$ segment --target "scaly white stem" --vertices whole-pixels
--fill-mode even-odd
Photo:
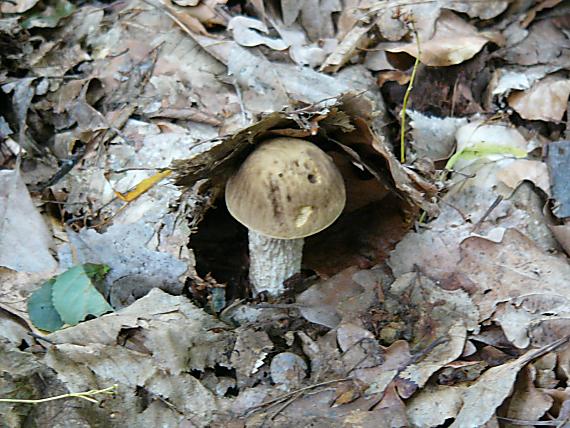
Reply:
[[[283,282],[287,279],[301,270],[302,253],[304,238],[294,239],[278,239],[269,237],[250,230],[249,231],[249,253],[250,257],[249,278],[255,295],[264,291],[273,296],[278,296],[283,294],[284,288]]]

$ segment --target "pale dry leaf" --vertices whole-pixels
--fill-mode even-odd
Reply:
[[[365,16],[365,9],[371,4],[373,0],[344,0],[342,9],[339,14],[337,24],[338,30],[337,37],[339,40],[344,38],[352,28],[356,25],[359,20]]]
[[[194,305],[184,297],[170,295],[158,289],[153,289],[150,293],[129,306],[114,313],[49,334],[48,338],[55,343],[70,343],[86,347],[93,343],[105,346],[115,346],[123,329],[140,330],[144,332],[134,341],[152,354],[153,363],[157,368],[176,374],[189,369],[203,370],[207,367],[212,367],[217,363],[228,364],[227,358],[222,355],[227,351],[228,341],[233,335],[225,330],[226,325]]]
[[[555,370],[557,366],[558,358],[557,352],[549,352],[533,362],[532,367],[536,368],[536,379],[534,380],[534,384],[537,388],[548,389],[556,388],[561,383]]]
[[[389,347],[384,349],[382,364],[377,365],[369,368],[358,368],[353,371],[354,377],[362,381],[368,387],[365,392],[365,397],[373,398],[374,397],[380,397],[385,393],[399,373],[402,368],[409,364],[411,357],[409,345],[405,340],[398,340],[390,345]]]
[[[515,391],[509,401],[506,411],[506,417],[513,419],[526,420],[531,421],[540,420],[551,407],[554,401],[549,395],[535,387],[534,382],[536,378],[536,368],[532,365],[527,365],[521,372],[515,385]],[[506,428],[515,428],[515,425],[505,424]]]
[[[537,346],[542,346],[553,340],[557,340],[557,339],[570,336],[570,314],[565,312],[559,313],[554,317],[546,315],[541,318],[543,319],[536,320],[530,324],[529,333],[532,345]]]
[[[224,15],[219,12],[218,9],[219,8],[226,4],[227,0],[201,0],[196,6],[188,7],[183,10],[185,13],[198,19],[202,23],[209,27],[210,26],[218,25],[225,26],[227,23]],[[164,3],[168,4],[170,0],[163,0]]]
[[[287,26],[277,18],[268,18],[275,29],[284,42],[289,45],[289,55],[294,62],[300,65],[308,65],[313,68],[322,64],[325,59],[336,47],[338,43],[335,39],[327,39],[316,42],[309,42],[305,32],[299,23],[294,23]]]
[[[400,40],[411,32],[410,25],[405,21],[409,18],[414,20],[414,27],[421,40],[428,40],[433,36],[435,28],[435,22],[441,14],[442,10],[440,2],[433,1],[425,2],[410,2],[407,0],[395,0],[383,2],[373,0],[361,5],[362,9],[367,9],[368,14],[376,13],[376,26],[384,38],[390,41],[396,41]]]
[[[542,10],[547,9],[554,7],[559,4],[563,0],[544,0],[533,7],[527,11],[526,15],[522,21],[521,19],[521,26],[525,28],[533,21],[535,20],[537,13],[541,12]]]
[[[298,18],[299,14],[303,7],[306,0],[281,0],[281,8],[283,17],[284,25],[288,26],[292,25]]]
[[[517,159],[508,165],[502,168],[497,171],[497,177],[511,192],[518,187],[521,182],[526,180],[531,182],[545,192],[546,195],[550,196],[550,183],[547,165],[543,162],[534,160],[522,159]]]
[[[431,376],[446,365],[460,357],[464,349],[467,331],[462,321],[450,327],[445,337],[448,340],[442,344],[437,346],[426,355],[420,362],[412,364],[402,371],[399,376],[403,379],[412,383],[419,388],[423,387]]]
[[[197,6],[200,2],[202,0],[173,0],[174,3],[179,5],[180,6]]]
[[[180,279],[189,268],[185,263],[170,255],[156,251],[150,248],[155,231],[152,227],[140,221],[132,224],[116,224],[112,226],[104,233],[99,233],[92,229],[84,229],[77,233],[68,230],[68,236],[77,260],[82,263],[88,262],[106,264],[112,269],[105,279],[110,295],[111,304],[115,307],[121,307],[126,306],[146,294],[152,289],[157,287],[175,294],[180,294],[183,284]]]
[[[518,308],[509,303],[499,303],[493,317],[493,319],[503,330],[507,339],[516,347],[521,349],[525,349],[529,346],[530,342],[528,327],[535,317],[533,315],[523,308]]]
[[[386,54],[386,51],[380,50],[371,50],[366,53],[364,64],[369,70],[375,71],[390,70],[390,71],[394,70],[394,67],[389,61]]]
[[[520,42],[516,40],[514,46],[507,46],[504,51],[497,52],[503,59],[510,63],[527,66],[541,64],[551,66],[567,67],[570,57],[570,41],[566,35],[560,25],[553,25],[552,19],[545,19],[539,21],[532,25],[526,38]],[[550,49],[545,49],[546,45]]]
[[[525,119],[534,120],[552,121],[557,123],[561,121],[567,109],[570,92],[570,80],[561,76],[548,76],[533,85],[529,91],[511,93],[508,99],[509,105]]]
[[[49,272],[55,270],[57,263],[49,251],[52,244],[52,236],[41,215],[37,210],[19,171],[15,170],[2,170],[0,176],[0,266],[22,272]]]
[[[461,0],[446,0],[442,3],[442,7],[448,8],[468,15],[472,18],[478,18],[482,20],[492,19],[504,12],[513,0],[496,0],[492,2]]]
[[[465,386],[454,386],[437,385],[433,386],[427,386],[418,392],[407,402],[406,411],[409,420],[413,427],[418,428],[429,428],[442,425],[449,419],[455,418],[461,408],[463,400],[463,394],[466,388]]]
[[[261,21],[252,18],[241,16],[235,16],[230,21],[228,25],[228,30],[232,31],[233,39],[242,46],[251,47],[262,45],[266,45],[272,49],[280,51],[288,48],[290,45],[283,40],[269,37],[262,34],[263,33],[268,34],[268,27]]]
[[[448,117],[442,118],[434,116],[428,116],[416,111],[409,110],[407,113],[411,120],[410,125],[412,127],[413,147],[415,148],[417,156],[421,158],[427,157],[433,160],[441,160],[449,158],[455,145],[455,136],[458,129],[467,124],[467,118],[461,118]]]
[[[531,88],[536,81],[543,78],[549,71],[545,66],[535,66],[533,67],[524,67],[526,68],[515,67],[503,68],[495,70],[487,91],[489,93],[493,96],[500,95],[509,95],[514,90],[521,90],[523,91]]]
[[[0,5],[0,12],[4,13],[9,14],[23,13],[32,8],[38,3],[38,0],[15,0],[11,1],[3,1]]]
[[[365,292],[365,289],[353,280],[353,275],[357,272],[357,268],[351,267],[324,281],[314,285],[302,293],[298,295],[296,301],[301,305],[300,310],[301,315],[306,319],[311,322],[323,325],[330,328],[336,327],[340,322],[342,318],[338,308],[342,302]]]
[[[465,276],[475,286],[470,292],[474,301],[478,305],[482,321],[490,318],[500,302],[511,302],[518,307],[526,307],[528,312],[533,313],[540,318],[543,313],[563,314],[570,310],[570,302],[568,298],[570,292],[566,279],[570,273],[570,269],[565,258],[545,253],[518,230],[508,229],[501,243],[495,243],[479,237],[468,237],[461,245],[461,259],[456,271]]]
[[[126,426],[137,426],[141,410],[131,401],[142,387],[157,401],[166,400],[178,413],[187,417],[198,417],[200,422],[194,426],[205,426],[212,419],[214,411],[218,410],[219,401],[193,376],[188,373],[192,370],[204,371],[208,368],[212,369],[218,364],[227,366],[233,343],[233,335],[224,324],[194,305],[186,297],[172,296],[157,289],[123,310],[53,333],[49,337],[53,343],[44,360],[48,366],[55,370],[59,379],[72,391],[88,390],[95,385],[121,385],[116,398],[106,403],[107,412],[116,412]],[[125,331],[129,331],[128,335],[120,337]]]
[[[435,32],[432,38],[428,40],[421,40],[421,62],[426,65],[431,66],[448,66],[461,63],[475,56],[482,48],[486,44],[491,41],[496,43],[500,42],[500,38],[495,33],[483,32],[478,32],[476,28],[470,24],[464,21],[452,12],[443,10],[436,23]],[[418,53],[417,43],[400,43],[394,44],[381,45],[384,49],[390,52],[405,52],[412,56],[417,57]]]
[[[273,344],[265,331],[257,331],[243,327],[236,330],[237,336],[234,349],[231,355],[231,361],[232,365],[236,370],[238,386],[242,386],[249,382],[250,377],[259,371],[259,370],[265,363],[265,359],[273,348]]]
[[[558,242],[567,254],[570,254],[570,224],[564,224],[562,225],[549,225],[549,227]]]
[[[372,27],[372,25],[356,25],[346,35],[335,50],[327,58],[320,68],[320,71],[331,73],[337,72],[343,65],[347,63],[357,50],[357,48],[361,46],[368,32]]]
[[[473,384],[463,393],[463,405],[455,420],[451,426],[453,428],[476,428],[486,423],[493,418],[496,410],[512,392],[515,381],[520,370],[530,361],[541,353],[541,350],[531,350],[520,357],[514,360],[499,366],[493,367],[488,370]]]
[[[302,2],[302,8],[300,14],[300,21],[311,41],[317,42],[321,39],[331,38],[335,37],[335,26],[332,15],[342,10],[341,4],[341,0],[318,0],[318,6],[315,7],[315,0],[306,0]]]

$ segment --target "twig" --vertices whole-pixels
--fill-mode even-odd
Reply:
[[[343,378],[326,381],[304,387],[290,392],[282,395],[276,398],[259,404],[251,407],[247,409],[244,415],[254,412],[263,407],[270,407],[274,405],[289,399],[290,398],[304,392],[313,389],[323,386],[329,385],[335,383],[350,381],[354,381],[354,378],[346,377],[348,378]]]
[[[482,224],[490,214],[500,203],[503,199],[503,195],[499,195],[489,207],[483,215],[477,222],[474,226],[472,232],[476,232],[480,227]]]
[[[95,395],[100,394],[113,395],[118,387],[118,384],[115,384],[107,388],[98,390],[91,390],[84,392],[73,393],[69,393],[47,398],[41,399],[4,399],[0,398],[0,403],[12,403],[35,404],[33,405],[61,399],[70,398],[78,398],[86,400],[99,405],[99,401],[91,397]]]
[[[497,416],[497,419],[507,422],[514,425],[527,426],[560,426],[559,424],[567,421],[555,419],[548,421],[534,421],[518,419],[505,417]]]
[[[401,117],[400,144],[401,149],[400,160],[402,164],[405,163],[405,145],[406,113],[408,100],[412,91],[415,78],[418,67],[420,62],[421,52],[420,40],[412,17],[411,23],[412,29],[415,36],[418,51],[408,86],[405,93],[402,109],[400,113]]]

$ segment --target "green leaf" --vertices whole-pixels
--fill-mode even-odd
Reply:
[[[44,11],[37,12],[34,7],[34,12],[30,13],[26,19],[22,21],[21,26],[26,29],[29,29],[34,27],[47,28],[54,28],[58,25],[60,20],[69,16],[75,11],[76,7],[70,2],[66,0],[57,0],[55,6],[48,6]]]
[[[64,324],[52,302],[52,289],[55,279],[53,278],[44,283],[42,287],[32,293],[27,303],[28,313],[33,324],[39,329],[51,332],[55,331],[61,328]]]
[[[102,278],[109,268],[103,265],[86,264],[73,267],[57,277],[52,289],[52,301],[55,308],[64,322],[70,325],[75,325],[84,320],[88,315],[99,316],[107,312],[113,311],[113,309],[96,288],[92,279],[96,280]]]
[[[491,155],[509,155],[518,158],[523,158],[527,156],[527,152],[524,150],[517,147],[486,143],[487,142],[481,142],[466,147],[452,156],[448,161],[445,167],[446,170],[451,170],[460,159],[469,160],[480,158]]]

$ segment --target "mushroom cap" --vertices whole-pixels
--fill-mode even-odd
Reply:
[[[227,182],[225,196],[228,210],[233,217],[251,230],[270,237],[281,239],[289,239],[302,238],[316,233],[326,228],[336,220],[344,208],[346,196],[343,178],[330,157],[313,143],[301,139],[284,137],[269,140],[261,144],[248,156],[239,169]]]

